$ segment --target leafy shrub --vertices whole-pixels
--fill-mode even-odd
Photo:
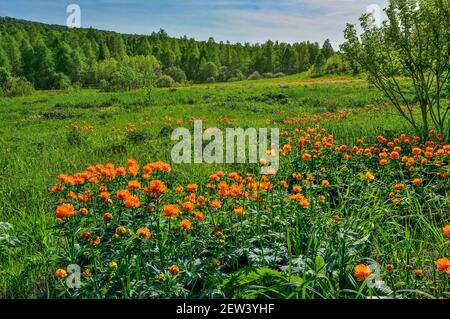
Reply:
[[[274,77],[273,73],[269,72],[265,73],[264,73],[261,75],[265,78],[269,79]]]
[[[275,74],[272,76],[275,78],[285,77],[286,75],[286,74],[282,72],[279,72]]]
[[[60,73],[53,73],[49,76],[48,80],[48,84],[47,87],[51,89],[59,89],[64,90],[70,88],[71,84],[70,78],[66,75],[63,73],[58,72]]]
[[[161,75],[157,81],[157,87],[162,88],[166,88],[171,87],[174,83],[174,81],[170,76],[166,75]]]
[[[12,97],[25,96],[33,95],[34,89],[33,85],[24,78],[20,77],[21,78],[12,78],[10,82],[8,92],[7,90],[7,95]]]
[[[261,74],[257,71],[253,72],[248,78],[248,80],[258,80],[262,78]]]
[[[171,67],[164,71],[165,74],[171,77],[174,81],[178,83],[182,83],[186,82],[187,78],[185,73],[181,68],[174,66],[175,67]]]

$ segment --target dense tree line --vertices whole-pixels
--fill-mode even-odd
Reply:
[[[70,29],[63,26],[49,25],[10,18],[0,18],[0,67],[8,71],[12,77],[26,79],[38,89],[65,88],[73,84],[84,85],[99,85],[107,89],[130,89],[147,85],[167,86],[174,82],[182,83],[186,81],[201,82],[208,82],[242,80],[248,78],[272,77],[312,70],[316,72],[328,71],[333,72],[345,69],[345,64],[340,55],[336,54],[328,40],[321,46],[317,43],[305,42],[291,44],[268,41],[263,44],[233,44],[221,42],[217,43],[212,37],[207,41],[197,41],[186,37],[180,38],[170,37],[163,29],[148,36],[124,34],[92,29]]]

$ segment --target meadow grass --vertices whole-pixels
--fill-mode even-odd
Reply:
[[[0,99],[0,222],[9,222],[15,228],[11,231],[21,242],[0,253],[0,297],[16,297],[37,298],[54,297],[53,259],[48,258],[50,251],[55,250],[59,243],[50,230],[54,224],[53,203],[49,193],[57,175],[62,172],[78,172],[95,163],[124,163],[131,158],[143,163],[159,160],[170,162],[170,151],[174,142],[170,140],[171,131],[178,126],[191,127],[193,119],[203,119],[206,127],[278,127],[283,130],[320,126],[334,136],[337,145],[342,144],[354,145],[359,137],[375,143],[377,135],[396,136],[409,131],[408,125],[385,102],[383,96],[363,79],[343,76],[312,79],[306,75],[296,75],[284,78],[162,89],[142,90],[123,93],[103,93],[93,89],[65,91],[40,91],[29,97]],[[385,229],[385,225],[374,223],[383,211],[376,209],[383,206],[384,198],[376,186],[368,196],[373,201],[365,206],[371,212],[354,211],[351,206],[340,207],[343,215],[356,214],[355,218],[374,232],[368,255],[376,255],[379,250],[402,259],[426,253],[430,248],[427,242],[444,242],[429,216],[431,212],[422,212],[423,206],[415,203],[415,197],[410,198],[408,218],[417,217],[414,222],[421,226],[412,228],[398,223],[393,215],[386,223],[392,223],[388,233]],[[181,184],[208,179],[211,173],[220,169],[230,171],[237,166],[194,164],[173,165],[172,180]],[[393,234],[391,227],[406,235],[395,246],[389,237]],[[316,284],[331,290],[337,288],[325,280]],[[338,249],[340,245],[330,238],[329,244],[332,249]],[[305,249],[299,246],[290,253],[298,254]],[[423,228],[423,234],[409,233],[409,228],[416,232]],[[280,217],[289,213],[280,211]],[[346,196],[353,191],[349,187]],[[328,297],[338,296],[331,293]]]

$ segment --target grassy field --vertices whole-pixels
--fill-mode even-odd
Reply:
[[[97,90],[41,91],[28,98],[0,98],[0,222],[10,223],[14,228],[4,232],[12,238],[0,242],[0,297],[16,297],[41,298],[65,296],[54,277],[57,252],[61,245],[61,238],[54,234],[55,200],[49,189],[57,182],[56,177],[61,173],[73,174],[85,170],[89,165],[112,163],[124,166],[129,158],[143,164],[159,160],[170,163],[170,151],[174,142],[170,140],[171,131],[178,126],[191,127],[193,119],[203,119],[208,127],[276,127],[291,132],[296,128],[322,127],[334,136],[334,145],[355,145],[360,137],[369,145],[378,144],[377,135],[392,137],[410,133],[406,124],[384,101],[383,96],[363,79],[344,76],[309,78],[306,74],[277,79],[205,85],[123,93],[102,93]],[[323,207],[323,216],[301,221],[315,224],[308,229],[290,228],[281,223],[271,229],[285,235],[284,241],[290,247],[297,243],[297,248],[288,249],[287,265],[290,278],[296,261],[307,251],[318,249],[330,251],[340,248],[338,237],[321,238],[324,246],[305,241],[306,249],[296,242],[301,231],[319,234],[330,231],[326,216],[355,217],[348,226],[354,233],[354,242],[367,235],[362,249],[357,244],[345,264],[350,275],[356,263],[363,263],[362,258],[369,258],[383,264],[395,264],[395,271],[383,278],[393,290],[404,290],[403,296],[448,297],[448,280],[432,270],[437,257],[448,257],[448,242],[439,230],[449,222],[449,185],[432,179],[435,167],[418,168],[415,177],[431,176],[420,194],[410,190],[404,196],[401,208],[395,208],[384,193],[392,188],[394,181],[405,184],[412,179],[407,170],[396,164],[385,176],[385,185],[380,181],[370,187],[358,177],[372,167],[365,161],[354,161],[352,175],[342,178],[329,166],[331,185],[341,185],[329,193],[336,197],[344,196],[345,200]],[[327,280],[311,279],[306,270],[297,272],[303,283],[310,282],[311,290],[279,295],[267,292],[256,296],[334,298],[376,294],[354,281],[352,289],[346,274],[334,274],[331,265],[328,273],[316,271]],[[256,168],[239,165],[171,165],[173,170],[165,182],[172,186],[207,182],[210,175],[217,170],[245,172]],[[412,272],[420,268],[427,272],[424,279],[417,280]],[[188,294],[173,291],[173,296],[211,297],[212,295]],[[236,271],[246,263],[223,270],[228,275]],[[280,217],[291,215],[287,206],[280,210]],[[323,253],[327,265],[333,257]],[[133,294],[122,293],[120,297],[137,297]],[[229,291],[229,297],[243,297]],[[288,180],[289,168],[282,171]],[[254,264],[259,267],[268,266],[264,262]],[[85,294],[80,297],[98,297],[102,296]],[[275,201],[273,208],[283,204]],[[442,165],[448,165],[448,156]],[[166,294],[168,288],[159,288]],[[19,242],[12,242],[15,235]],[[143,294],[138,297],[156,296]],[[433,204],[425,204],[433,198]],[[115,295],[109,291],[106,296]]]

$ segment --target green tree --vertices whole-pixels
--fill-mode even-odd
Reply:
[[[313,70],[315,73],[319,73],[322,72],[325,66],[327,61],[323,53],[324,52],[319,52],[319,53],[316,57],[313,68]]]
[[[165,70],[165,74],[171,77],[175,82],[180,83],[184,83],[187,79],[185,72],[180,68],[176,66],[174,66]]]
[[[448,99],[445,101],[445,84],[448,80],[450,71],[449,60],[450,45],[449,38],[450,5],[449,0],[391,0],[386,10],[388,18],[380,28],[374,25],[372,16],[365,14],[360,19],[363,32],[359,39],[354,25],[348,25],[345,31],[346,42],[341,47],[349,60],[360,65],[362,69],[368,73],[370,81],[382,91],[401,115],[425,140],[428,136],[429,129],[433,126],[440,133],[445,133],[445,127],[448,117]],[[403,85],[400,76],[409,79],[410,85]],[[414,104],[419,106],[419,112],[415,112]],[[420,121],[416,118],[419,113]]]
[[[198,80],[202,82],[213,82],[217,80],[218,76],[218,69],[214,62],[208,62],[203,64],[202,64],[199,71],[199,75]]]
[[[8,59],[12,74],[16,76],[17,76],[22,73],[21,72],[21,54],[17,41],[10,35],[6,35],[2,40],[3,49]]]
[[[326,39],[322,47],[322,53],[326,60],[328,60],[334,54],[334,50],[329,39]]]
[[[106,43],[102,41],[99,46],[99,55],[98,60],[102,61],[111,58],[110,50],[109,49]]]
[[[53,75],[55,71],[53,56],[51,50],[41,41],[36,47],[34,51],[33,65],[34,77],[37,87],[43,89],[49,89],[52,85],[50,79]]]

